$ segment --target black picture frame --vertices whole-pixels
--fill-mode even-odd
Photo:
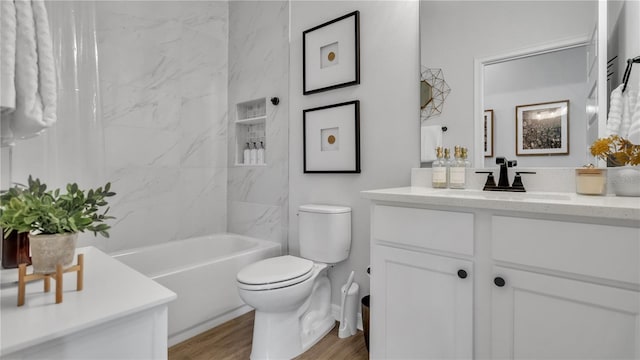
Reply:
[[[484,156],[485,158],[494,156],[494,109],[489,109],[484,111]]]
[[[360,84],[360,33],[359,28],[360,14],[357,10],[304,31],[302,36],[303,48],[303,95],[308,95],[354,85]],[[349,31],[353,24],[353,32]]]
[[[356,100],[303,110],[303,173],[360,173],[360,100]]]

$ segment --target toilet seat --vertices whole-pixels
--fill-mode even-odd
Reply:
[[[309,279],[313,273],[314,263],[309,260],[289,255],[265,259],[250,265],[241,270],[237,275],[238,287],[246,290],[250,290],[254,291],[276,289],[294,285]]]

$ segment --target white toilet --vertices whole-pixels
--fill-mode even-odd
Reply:
[[[290,359],[306,351],[328,333],[336,325],[331,310],[331,286],[327,273],[327,266],[348,259],[351,242],[351,211],[349,207],[310,204],[299,207],[299,240],[301,257],[287,255],[266,259],[247,266],[238,273],[237,280],[239,295],[247,304],[255,309],[255,317],[251,359]]]

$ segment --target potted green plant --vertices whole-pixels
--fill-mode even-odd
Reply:
[[[62,194],[59,189],[48,191],[46,185],[29,177],[29,184],[27,189],[14,188],[0,198],[0,227],[4,229],[4,237],[10,236],[12,232],[23,233],[29,233],[33,269],[35,273],[53,273],[57,264],[69,266],[73,260],[78,233],[88,231],[108,237],[110,226],[104,221],[114,218],[107,215],[109,208],[100,213],[100,209],[108,205],[106,198],[116,195],[110,189],[110,183],[96,189],[81,190],[76,183],[66,185],[66,193]]]

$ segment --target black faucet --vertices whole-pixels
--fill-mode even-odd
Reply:
[[[497,188],[501,190],[509,190],[510,187],[508,177],[508,170],[507,172],[508,167],[513,167],[517,165],[517,161],[513,160],[509,161],[504,157],[496,157],[496,164],[500,165],[500,171],[498,183]]]
[[[526,191],[522,182],[521,174],[536,174],[536,172],[522,171],[518,172],[517,171],[510,191],[517,192],[526,192]]]
[[[496,185],[494,176],[492,171],[476,171],[477,174],[488,174],[486,182],[483,188],[483,191],[493,191],[496,189]]]
[[[475,173],[487,173],[488,177],[483,189],[485,191],[501,191],[524,192],[526,191],[522,182],[521,174],[535,174],[535,172],[520,171],[516,173],[512,186],[509,185],[508,174],[508,168],[516,166],[518,161],[514,160],[510,161],[503,157],[496,157],[496,164],[500,165],[500,171],[498,183],[496,186],[495,181],[492,171],[478,171]]]

